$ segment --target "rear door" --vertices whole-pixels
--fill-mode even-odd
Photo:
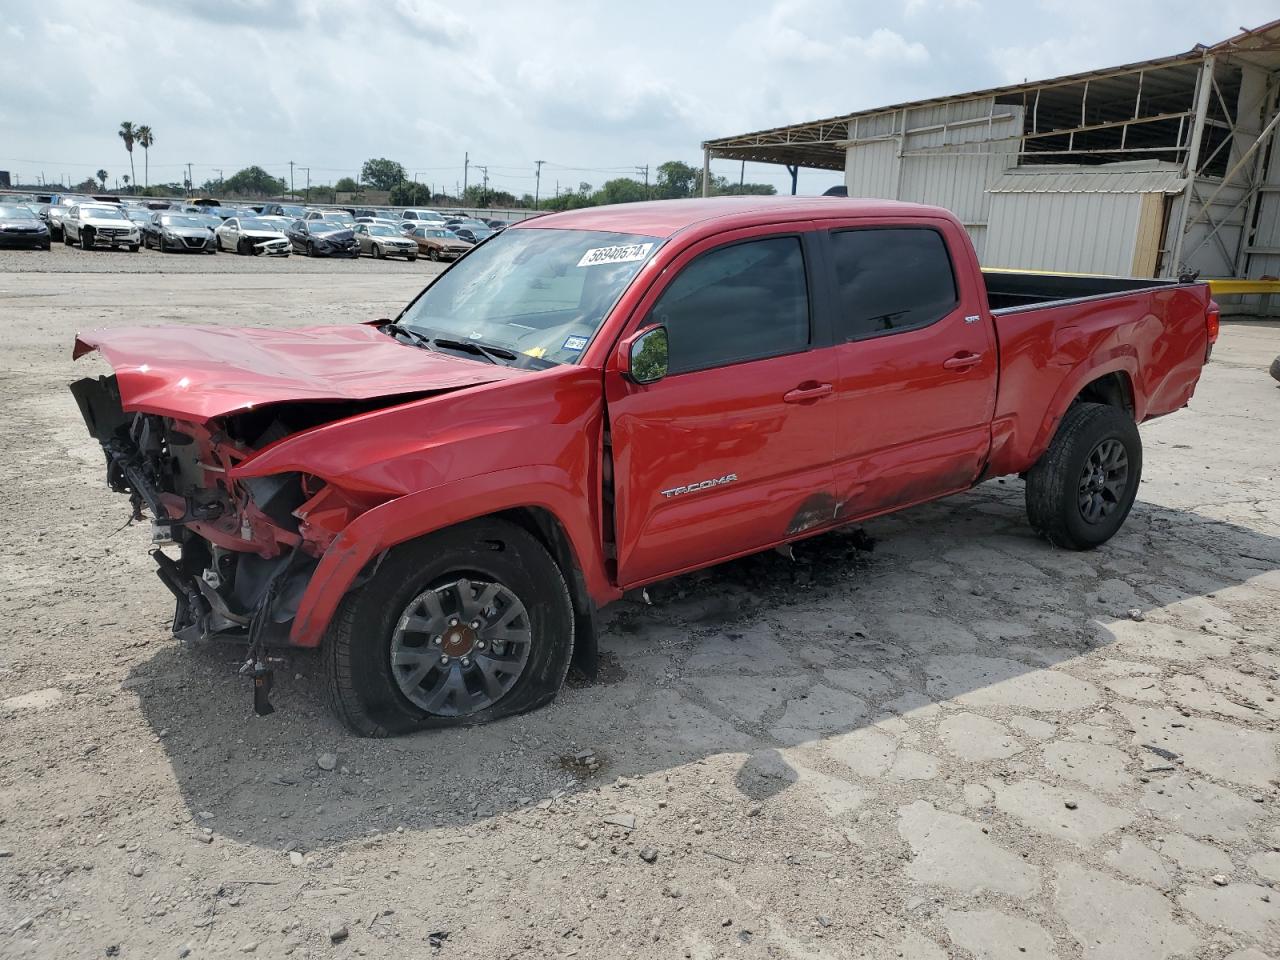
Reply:
[[[835,358],[816,319],[813,281],[819,254],[810,223],[737,230],[696,244],[676,259],[638,307],[629,332],[660,323],[668,329],[670,373],[657,383],[638,385],[611,371],[605,376],[613,455],[618,581],[631,586],[771,545],[828,520],[831,500]]]
[[[988,455],[997,384],[998,358],[992,323],[974,279],[979,273],[966,235],[949,219],[878,222],[863,220],[830,223],[822,235],[829,269],[832,334],[838,363],[835,472],[841,514],[853,518],[966,489],[976,480]]]

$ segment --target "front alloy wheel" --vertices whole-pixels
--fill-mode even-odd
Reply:
[[[531,621],[526,606],[514,592],[503,584],[461,578],[425,591],[410,602],[397,623],[390,647],[391,667],[398,687],[407,699],[425,712],[439,716],[464,716],[495,705],[518,681],[528,660],[532,641]]]

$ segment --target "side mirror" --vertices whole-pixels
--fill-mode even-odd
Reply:
[[[621,345],[619,364],[622,373],[635,384],[647,384],[659,381],[668,375],[669,355],[668,333],[664,326],[651,326],[626,339]]]

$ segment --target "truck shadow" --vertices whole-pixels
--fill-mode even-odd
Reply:
[[[1216,593],[1280,568],[1280,540],[1202,515],[1139,503],[1124,530],[1107,546],[1088,555],[1056,550],[1026,529],[1020,482],[988,483],[971,493],[798,544],[791,559],[773,551],[663,584],[605,611],[600,682],[572,684],[545,710],[493,724],[379,741],[353,738],[336,723],[320,695],[323,677],[315,655],[290,653],[276,669],[275,715],[253,718],[248,683],[234,675],[238,649],[166,646],[125,681],[166,751],[191,816],[220,835],[265,848],[315,851],[385,831],[481,825],[496,816],[593,792],[603,812],[627,806],[617,778],[660,778],[673,768],[728,753],[744,807],[777,795],[806,776],[840,784],[840,745],[860,736],[882,737],[892,747],[892,731],[928,725],[941,703],[1016,709],[1050,721],[1080,721],[1104,702],[1098,660],[1186,662],[1249,655],[1252,642],[1214,601]],[[334,753],[335,769],[320,769],[317,757]],[[871,771],[844,771],[850,783]],[[1272,583],[1248,589],[1277,591]]]

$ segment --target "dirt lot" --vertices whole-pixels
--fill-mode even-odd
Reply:
[[[1261,960],[1280,957],[1280,449],[1280,391],[1265,369],[1280,349],[1280,325],[1229,324],[1191,409],[1145,427],[1146,479],[1126,530],[1096,554],[1057,552],[1027,532],[1019,481],[987,483],[970,494],[798,546],[793,561],[773,552],[662,586],[608,612],[602,682],[571,687],[548,710],[481,728],[374,742],[348,737],[320,702],[316,658],[292,655],[278,673],[275,716],[256,719],[232,647],[180,648],[167,633],[172,604],[151,570],[144,527],[123,527],[127,504],[104,488],[102,462],[64,386],[79,374],[68,353],[76,328],[137,322],[298,324],[372,319],[403,303],[434,270],[426,264],[336,263],[55,251],[0,255],[0,469],[7,495],[0,538],[0,957],[539,957],[1032,958]]]

